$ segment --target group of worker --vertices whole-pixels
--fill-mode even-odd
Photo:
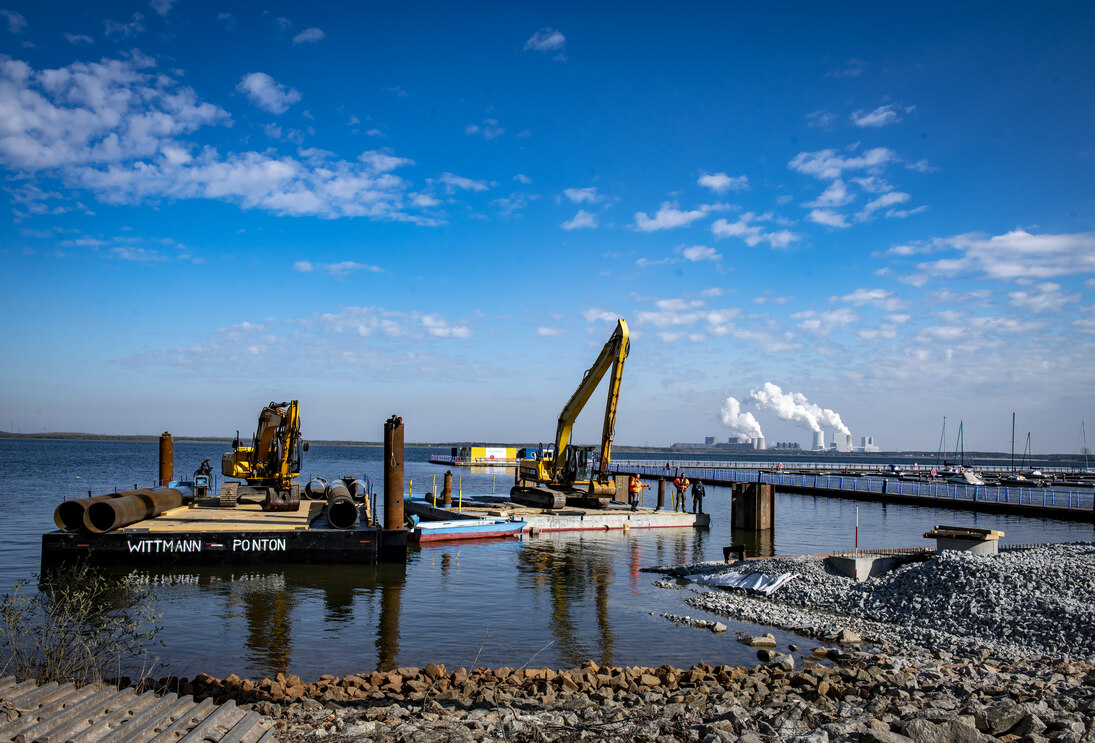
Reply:
[[[703,514],[703,499],[705,495],[705,490],[702,481],[698,479],[691,483],[685,474],[680,473],[673,481],[674,491],[673,512],[686,512],[685,499],[686,492],[691,484],[692,506],[692,514]],[[629,501],[632,511],[636,511],[640,502],[642,489],[651,487],[649,485],[642,483],[637,473],[632,473],[629,478]]]

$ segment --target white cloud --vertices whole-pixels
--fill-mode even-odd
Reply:
[[[815,208],[823,208],[840,207],[846,205],[854,200],[855,196],[849,193],[845,183],[839,177],[831,183],[813,202],[806,203],[805,206]]]
[[[681,251],[685,259],[691,262],[708,261],[721,261],[722,255],[712,248],[701,245],[696,245],[685,248]]]
[[[544,28],[537,32],[524,43],[524,50],[546,51],[556,51],[561,49],[565,46],[566,38],[561,32],[550,28]]]
[[[900,160],[895,152],[885,147],[879,147],[864,151],[862,155],[848,157],[838,154],[836,150],[829,149],[813,152],[800,152],[787,164],[791,169],[824,180],[840,179],[845,170],[865,170],[869,172],[879,170],[888,164]]]
[[[588,228],[596,228],[598,225],[597,219],[595,215],[580,209],[576,215],[571,219],[561,224],[562,229],[569,231],[577,229]]]
[[[967,234],[933,241],[938,248],[958,251],[963,254],[960,258],[945,259],[919,264],[918,269],[936,276],[956,276],[966,274],[981,274],[989,278],[1005,280],[1030,279],[1046,279],[1069,274],[1095,273],[1095,232],[1034,235],[1020,228],[1002,235],[987,237],[982,234]]]
[[[150,0],[150,7],[161,16],[166,16],[174,4],[175,0]]]
[[[299,272],[303,272],[305,273],[314,271],[315,269],[314,265],[309,261],[305,260],[298,261],[295,261],[293,265],[293,270]]]
[[[105,35],[109,37],[114,36],[118,37],[129,38],[137,36],[144,32],[145,28],[143,24],[144,16],[138,12],[133,14],[131,23],[125,24],[111,20],[107,20],[103,22]]]
[[[808,126],[821,129],[825,131],[831,131],[838,118],[837,114],[831,111],[822,109],[809,113],[806,117]]]
[[[720,205],[702,205],[697,209],[689,211],[680,211],[674,203],[664,202],[654,217],[650,217],[644,212],[636,212],[635,217],[635,227],[642,232],[650,232],[664,230],[688,225],[696,220],[704,217],[714,209],[724,208]]]
[[[270,75],[260,72],[244,74],[236,88],[238,92],[244,93],[252,103],[262,109],[272,114],[278,115],[284,113],[292,105],[301,100],[302,96],[300,92],[276,82]]]
[[[896,104],[892,103],[881,106],[869,112],[858,110],[851,114],[851,120],[855,126],[863,128],[879,128],[901,121],[900,111],[911,112],[913,107],[904,108]]]
[[[532,179],[526,175],[519,173],[514,176],[513,180],[524,185],[528,185],[532,183]]]
[[[759,225],[752,222],[765,222],[771,219],[771,214],[756,215],[752,212],[746,212],[736,221],[732,223],[725,219],[719,219],[712,224],[711,231],[717,238],[738,237],[751,247],[766,241],[772,248],[780,249],[789,247],[792,243],[801,240],[800,236],[787,230],[780,230],[767,232]]]
[[[866,67],[866,62],[856,58],[850,58],[840,66],[829,70],[826,74],[826,77],[846,78],[847,77],[857,77],[861,75]]]
[[[1036,292],[1019,291],[1010,293],[1011,305],[1038,313],[1049,311],[1059,312],[1063,310],[1066,305],[1081,301],[1083,295],[1079,293],[1063,294],[1061,285],[1051,282],[1044,282],[1036,286]]]
[[[358,271],[364,271],[378,273],[384,271],[379,266],[364,264],[353,261],[342,261],[335,263],[327,264],[322,267],[327,273],[336,278],[341,278]]]
[[[429,335],[437,337],[450,338],[465,338],[470,337],[471,331],[468,327],[462,326],[452,325],[436,314],[428,314],[421,318],[422,325],[426,328]]]
[[[292,44],[315,43],[326,37],[324,31],[317,27],[313,27],[304,30],[297,34],[292,40]]]
[[[562,335],[565,331],[563,329],[547,327],[538,327],[536,331],[539,336],[546,337],[550,337]]]
[[[395,156],[389,151],[370,150],[364,152],[357,157],[359,161],[368,165],[376,172],[382,173],[391,171],[397,168],[407,166],[414,165],[414,161],[410,159]]]
[[[894,205],[907,202],[910,198],[909,194],[895,191],[890,191],[868,202],[861,211],[856,214],[857,221],[863,221],[869,218],[875,212],[881,209],[885,209]]]
[[[596,187],[587,187],[585,188],[570,188],[564,189],[563,193],[571,202],[580,204],[584,202],[597,203],[600,199],[597,193]]]
[[[24,16],[20,13],[8,10],[0,10],[0,17],[6,20],[9,32],[13,34],[21,33],[27,27],[27,22]]]
[[[846,228],[850,226],[844,215],[829,209],[813,209],[807,216],[807,220],[814,223],[835,228]]]
[[[446,193],[451,194],[458,190],[480,192],[488,190],[490,186],[485,180],[475,180],[453,174],[447,172],[435,179],[428,179],[429,184],[438,183],[444,186]]]
[[[513,215],[525,209],[531,201],[538,200],[539,194],[529,194],[518,192],[513,192],[507,197],[502,197],[492,200],[492,204],[499,208],[502,215],[508,217]]]
[[[839,300],[858,306],[869,305],[878,307],[890,312],[898,311],[906,306],[893,292],[881,289],[861,289],[848,294],[841,296]]]
[[[587,322],[592,323],[598,322],[615,325],[620,317],[619,313],[604,310],[599,308],[589,308],[582,313]]]
[[[489,141],[497,138],[503,135],[506,130],[499,126],[499,122],[496,119],[490,118],[485,120],[480,124],[470,124],[465,127],[465,133],[470,136],[476,135],[480,135],[485,139]]]
[[[885,193],[893,190],[893,187],[884,179],[878,176],[869,176],[853,178],[850,180],[868,193]]]
[[[837,330],[850,324],[859,319],[858,315],[852,308],[840,308],[838,309],[824,312],[808,311],[792,314],[790,318],[801,321],[797,325],[801,330],[820,336],[826,336]]]
[[[708,174],[703,175],[697,180],[698,184],[714,191],[720,194],[729,190],[740,191],[749,189],[748,179],[746,175],[731,177],[724,173],[720,173]]]
[[[65,33],[64,36],[69,43],[75,45],[87,44],[89,45],[94,43],[94,40],[90,36],[79,34]]]
[[[425,194],[418,193],[410,195],[412,205],[422,208],[434,207],[442,203],[440,200],[432,196]]]

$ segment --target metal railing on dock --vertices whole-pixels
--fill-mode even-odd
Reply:
[[[691,480],[700,479],[711,485],[730,485],[736,482],[758,482],[771,484],[778,490],[806,491],[834,497],[875,496],[872,500],[923,498],[927,505],[944,505],[940,501],[960,502],[964,504],[998,504],[1094,512],[1095,508],[1095,491],[1089,489],[1081,490],[960,484],[926,481],[909,481],[879,476],[873,477],[856,474],[804,474],[750,469],[734,469],[722,467],[681,466],[668,469],[645,460],[643,465],[637,462],[613,461],[611,470],[615,475],[636,472],[642,477],[669,478],[684,474]]]

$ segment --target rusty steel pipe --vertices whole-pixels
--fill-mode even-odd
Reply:
[[[327,488],[327,519],[332,527],[340,529],[349,529],[357,522],[358,516],[357,507],[350,495],[350,491],[340,479],[330,483]]]
[[[316,477],[308,483],[305,489],[305,495],[310,500],[320,500],[326,497],[327,482],[324,478]]]
[[[159,479],[158,484],[162,486],[168,486],[173,479],[173,439],[170,433],[166,431],[161,436],[159,442]]]
[[[384,530],[404,530],[404,427],[401,417],[393,415],[384,424]]]
[[[193,495],[189,488],[182,487],[172,488],[159,487],[147,489],[141,489],[119,493],[119,497],[103,500],[90,504],[84,514],[83,525],[86,530],[92,533],[105,533],[146,519],[153,518],[168,510],[182,506],[184,496]]]
[[[105,500],[121,497],[122,493],[110,493],[96,496],[62,502],[54,511],[54,523],[62,530],[71,532],[81,530],[84,524],[84,516],[90,504]]]
[[[366,501],[368,497],[368,493],[366,485],[361,479],[343,478],[349,489],[351,497],[356,501]]]
[[[451,507],[452,503],[452,494],[453,476],[451,470],[447,470],[444,475],[442,493],[442,505],[445,507]]]

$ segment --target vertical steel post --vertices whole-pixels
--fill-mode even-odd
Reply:
[[[442,491],[442,507],[451,507],[452,503],[452,492],[453,478],[451,470],[447,470],[444,475]]]
[[[663,478],[659,478],[658,483],[658,493],[657,506],[658,510],[664,510],[665,502],[666,480]]]
[[[166,431],[161,436],[159,442],[159,473],[158,484],[162,486],[168,486],[173,479],[173,439],[170,433]]]
[[[404,490],[404,429],[402,419],[394,415],[385,422],[384,431],[384,529],[389,530],[402,530],[404,526],[403,494]]]

